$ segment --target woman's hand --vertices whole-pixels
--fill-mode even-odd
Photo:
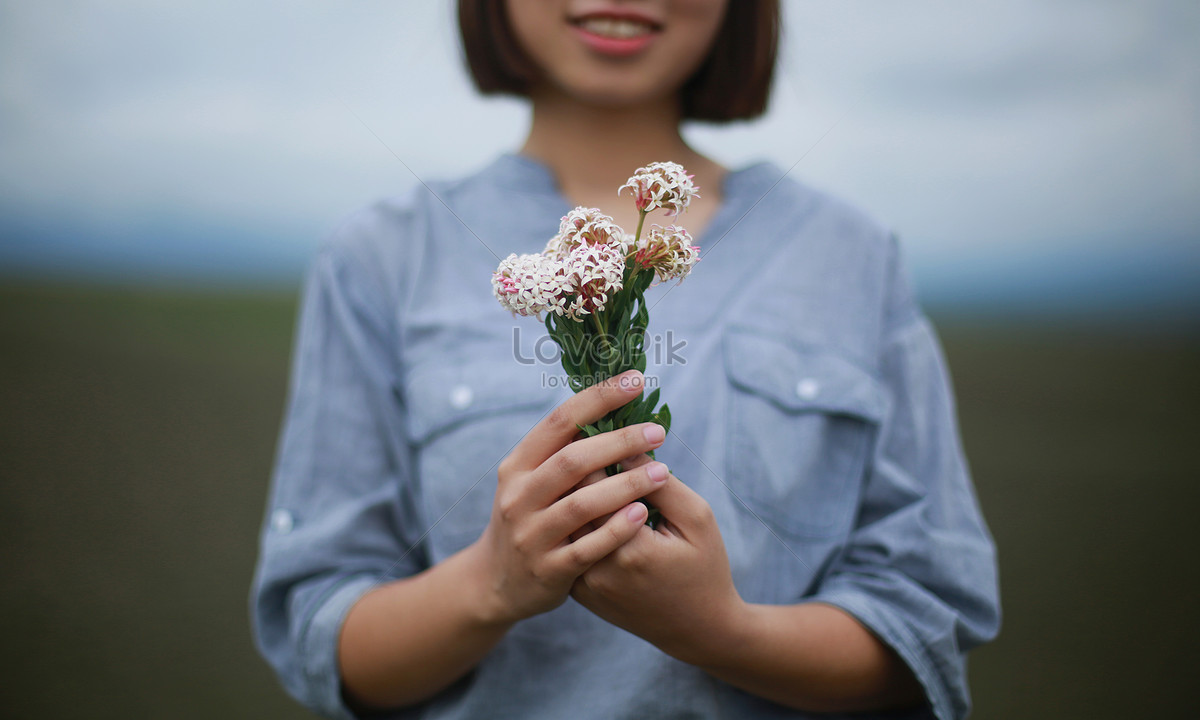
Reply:
[[[709,504],[702,498],[672,475],[664,485],[645,497],[662,512],[663,519],[656,529],[641,525],[631,539],[582,574],[572,587],[571,596],[598,616],[648,641],[681,660],[702,665],[713,648],[735,637],[746,606],[735,589],[723,542]],[[646,456],[625,460],[622,467],[640,469],[654,463]]]
[[[635,501],[660,487],[668,475],[662,463],[644,463],[633,469],[580,486],[584,479],[622,459],[649,451],[663,443],[664,428],[648,422],[577,441],[578,427],[595,421],[633,399],[642,390],[642,375],[633,370],[578,393],[554,410],[527,435],[500,464],[491,520],[480,538],[471,548],[482,584],[483,616],[488,622],[506,624],[553,609],[563,602],[580,574],[635,536],[646,520],[646,507]]]
[[[724,546],[709,504],[673,476],[646,499],[661,510],[664,520],[655,531],[643,525],[632,538],[581,575],[571,590],[572,597],[600,617],[656,645],[661,650],[743,690],[790,707],[813,712],[849,712],[916,706],[924,697],[923,690],[903,661],[846,611],[814,602],[789,605],[757,605],[744,603],[734,587]],[[636,468],[652,461],[644,456],[623,461],[623,468]],[[594,475],[583,484],[600,480]]]

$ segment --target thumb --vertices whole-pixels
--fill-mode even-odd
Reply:
[[[671,527],[667,528],[680,534],[685,538],[712,522],[712,510],[708,503],[697,493],[671,474],[663,486],[646,496],[646,500],[656,507]]]

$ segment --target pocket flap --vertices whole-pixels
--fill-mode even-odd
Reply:
[[[408,406],[408,435],[414,443],[421,444],[465,422],[485,417],[513,412],[546,408],[564,398],[562,387],[552,388],[545,387],[538,368],[512,365],[508,363],[472,361],[464,363],[430,363],[411,370],[405,384],[405,394]]]
[[[784,410],[791,412],[822,412],[856,416],[879,423],[885,415],[886,402],[878,382],[871,374],[837,354],[820,348],[792,344],[780,338],[750,328],[732,328],[725,333],[723,348],[727,372],[732,383],[742,390],[760,395]]]

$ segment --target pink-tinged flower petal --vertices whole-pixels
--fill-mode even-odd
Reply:
[[[619,196],[626,188],[631,191],[637,208],[647,213],[657,209],[666,209],[670,215],[677,215],[685,210],[693,197],[699,197],[698,189],[694,184],[692,178],[679,164],[671,162],[656,162],[637,170],[618,191]]]
[[[539,254],[511,255],[501,261],[492,278],[493,292],[502,307],[516,314],[536,317],[543,312],[552,312],[562,315],[565,311],[568,298],[576,292],[576,280],[563,262]]]
[[[575,282],[577,293],[564,312],[567,316],[576,320],[582,320],[584,316],[604,309],[610,297],[622,288],[625,265],[625,253],[622,246],[582,244],[576,247],[567,258],[566,263]]]
[[[661,281],[677,279],[681,282],[689,273],[699,259],[699,247],[691,244],[692,240],[689,234],[685,229],[673,225],[666,228],[654,225],[640,241],[634,254],[634,261],[644,268],[653,269]]]
[[[625,241],[626,234],[612,219],[595,208],[588,208],[580,206],[574,209],[562,218],[558,234],[549,241],[544,252],[548,256],[562,261],[574,250],[581,245],[594,245],[621,246]]]

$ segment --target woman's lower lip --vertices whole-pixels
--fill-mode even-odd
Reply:
[[[572,29],[585,44],[594,51],[607,55],[621,57],[633,55],[642,51],[654,41],[657,33],[653,32],[631,38],[615,38],[603,36],[590,32],[578,26],[572,25]]]

